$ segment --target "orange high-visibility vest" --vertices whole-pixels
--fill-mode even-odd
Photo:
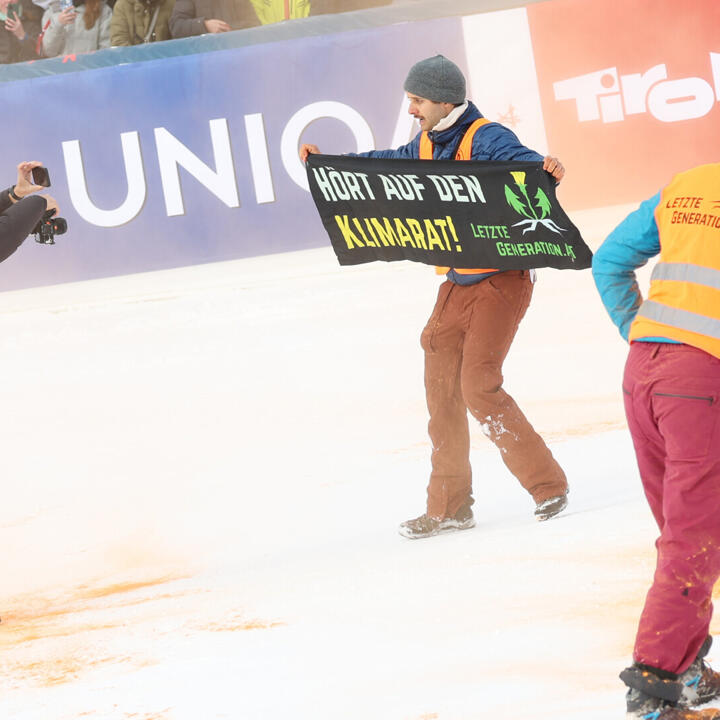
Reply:
[[[667,187],[663,189],[655,214],[661,246],[659,260],[652,274],[648,296],[641,306],[630,328],[629,341],[647,337],[663,337],[697,347],[720,359],[720,162],[698,167],[676,175]]]
[[[462,139],[455,156],[455,160],[470,160],[472,153],[472,144],[475,133],[482,127],[492,122],[485,118],[479,118],[470,125]],[[424,130],[420,138],[419,159],[433,159],[433,144],[428,135]],[[497,272],[497,269],[489,269],[485,268],[477,269],[456,269],[454,271],[460,274],[477,274],[493,272]],[[436,274],[446,274],[450,269],[450,267],[436,267]]]

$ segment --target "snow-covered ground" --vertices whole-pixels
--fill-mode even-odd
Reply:
[[[477,427],[472,428],[477,528],[420,542],[399,537],[396,524],[423,511],[429,463],[419,335],[440,282],[429,267],[405,263],[339,268],[329,248],[142,275],[0,294],[2,476],[0,623],[0,717],[15,720],[471,720],[475,719],[606,720],[624,713],[623,688],[616,674],[629,662],[637,619],[653,570],[655,529],[643,499],[621,405],[619,385],[626,349],[597,299],[589,272],[541,271],[534,300],[506,364],[506,386],[549,442],[571,482],[570,508],[547,524],[534,521],[532,502],[500,462],[499,455]],[[622,211],[579,217],[580,228],[599,239]],[[68,237],[47,251],[61,253]]]

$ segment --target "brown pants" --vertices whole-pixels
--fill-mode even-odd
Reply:
[[[428,491],[428,515],[438,518],[452,517],[464,504],[472,504],[472,477],[469,456],[470,445],[467,411],[480,423],[483,431],[500,450],[503,461],[537,503],[564,492],[568,489],[565,475],[540,436],[536,433],[514,401],[502,388],[502,365],[532,296],[532,284],[528,271],[509,271],[497,274],[474,285],[462,286],[446,281],[441,285],[434,310],[422,334],[421,343],[425,353],[425,382],[427,403],[430,415],[429,432],[432,443],[432,469]]]

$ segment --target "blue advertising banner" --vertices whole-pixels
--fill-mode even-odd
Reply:
[[[53,196],[57,199],[69,230],[50,247],[28,242],[0,267],[0,290],[154,270],[320,246],[329,243],[307,189],[307,179],[297,151],[300,142],[316,143],[325,152],[337,153],[394,146],[406,142],[412,134],[411,118],[407,115],[402,84],[410,64],[435,52],[446,54],[466,70],[460,18],[447,18],[407,24],[268,43],[15,81],[0,85],[4,115],[11,119],[11,136],[6,136],[2,187],[14,181],[14,166],[22,160],[40,160],[50,169]]]

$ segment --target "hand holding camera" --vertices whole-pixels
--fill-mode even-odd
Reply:
[[[20,163],[17,167],[17,182],[13,189],[14,195],[20,199],[45,187],[49,187],[51,183],[47,169],[43,167],[41,162],[37,161],[27,161]]]
[[[0,262],[4,261],[18,249],[30,234],[34,234],[36,242],[53,245],[55,236],[67,231],[67,223],[63,218],[57,217],[58,205],[52,196],[37,192],[50,185],[49,174],[39,161],[21,162],[17,167],[17,184],[0,191]]]
[[[73,23],[77,16],[73,0],[61,0],[60,5],[60,12],[57,17],[58,22],[63,26],[67,26]]]
[[[20,4],[15,2],[9,2],[5,11],[7,18],[5,22],[5,28],[20,40],[24,39],[26,35],[24,28],[20,19]]]
[[[22,40],[26,37],[26,33],[24,28],[20,19],[12,19],[8,18],[5,23],[5,28],[14,35],[20,40]]]
[[[17,182],[9,196],[16,202],[29,195],[51,185],[49,174],[48,170],[38,161],[28,161],[20,163],[17,167]],[[58,217],[59,207],[55,199],[48,194],[41,194],[46,202],[46,209],[41,219],[31,231],[35,236],[36,241],[43,244],[54,244],[54,236],[67,232],[67,224],[64,218]]]
[[[63,26],[67,26],[73,24],[77,16],[77,14],[73,7],[60,11],[57,17],[57,21]]]

